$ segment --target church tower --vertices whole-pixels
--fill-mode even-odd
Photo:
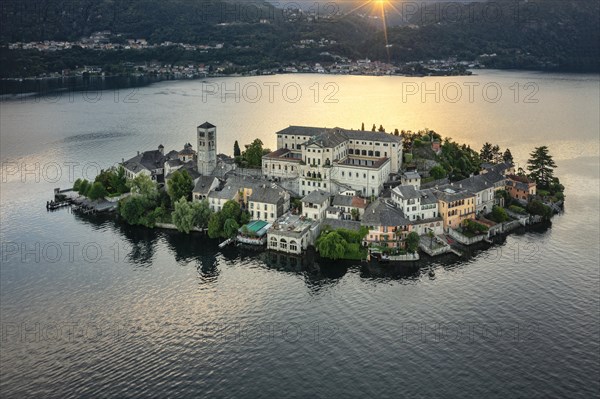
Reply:
[[[204,176],[211,175],[214,171],[217,165],[216,148],[217,144],[216,135],[216,127],[208,122],[206,122],[197,127],[197,164],[199,173]]]

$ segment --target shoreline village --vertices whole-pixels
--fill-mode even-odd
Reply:
[[[479,152],[430,130],[386,132],[383,126],[357,129],[290,126],[277,132],[277,149],[266,149],[258,138],[242,148],[236,140],[232,156],[219,153],[217,127],[208,121],[196,127],[195,148],[189,141],[180,149],[166,152],[162,144],[155,150],[140,151],[129,159],[123,158],[119,166],[101,172],[93,182],[78,179],[71,190],[55,190],[55,198],[46,205],[49,211],[72,205],[76,210],[86,213],[116,211],[119,218],[132,225],[176,229],[184,233],[199,232],[221,241],[220,247],[230,244],[265,247],[269,250],[292,254],[300,254],[312,247],[324,258],[388,263],[420,260],[420,253],[435,256],[447,253],[461,254],[461,247],[483,242],[491,243],[493,237],[516,229],[550,220],[564,205],[564,188],[552,172],[556,166],[546,146],[536,147],[527,163],[527,171],[516,167],[509,149],[501,152],[499,146],[485,143]]]

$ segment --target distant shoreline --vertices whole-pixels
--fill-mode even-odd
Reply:
[[[191,77],[175,77],[171,74],[157,75],[120,75],[98,76],[40,77],[18,78],[0,78],[0,101],[7,101],[33,97],[40,97],[60,93],[71,92],[98,91],[147,87],[157,83],[168,81],[194,81],[208,79],[243,77],[250,77],[294,75],[345,76],[368,77],[409,77],[416,78],[478,76],[477,71],[528,72],[533,72],[543,74],[560,73],[576,75],[597,75],[596,73],[590,72],[519,69],[478,68],[466,70],[470,73],[456,74],[431,74],[427,75],[417,74],[350,74],[303,72],[282,72],[267,74],[215,74]],[[44,85],[41,89],[33,90],[36,85]]]

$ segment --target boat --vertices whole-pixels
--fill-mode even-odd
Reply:
[[[231,238],[229,238],[218,245],[219,248],[223,248],[233,242],[233,239]]]
[[[387,254],[379,252],[370,252],[370,259],[375,261],[381,264],[390,262],[389,256]]]

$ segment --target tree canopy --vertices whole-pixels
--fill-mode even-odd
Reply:
[[[346,249],[347,242],[340,234],[335,231],[331,231],[323,234],[317,239],[316,246],[317,249],[321,255],[321,256],[335,260],[343,257]]]
[[[186,200],[190,200],[192,195],[192,191],[194,188],[194,184],[192,178],[186,170],[177,170],[173,172],[167,183],[168,187],[168,193],[174,203],[175,202],[182,198]]]
[[[535,148],[533,152],[530,155],[528,162],[527,168],[529,172],[529,177],[536,181],[537,185],[543,188],[548,188],[554,182],[554,170],[556,166],[552,156],[549,154],[549,150],[547,146],[541,146]]]

